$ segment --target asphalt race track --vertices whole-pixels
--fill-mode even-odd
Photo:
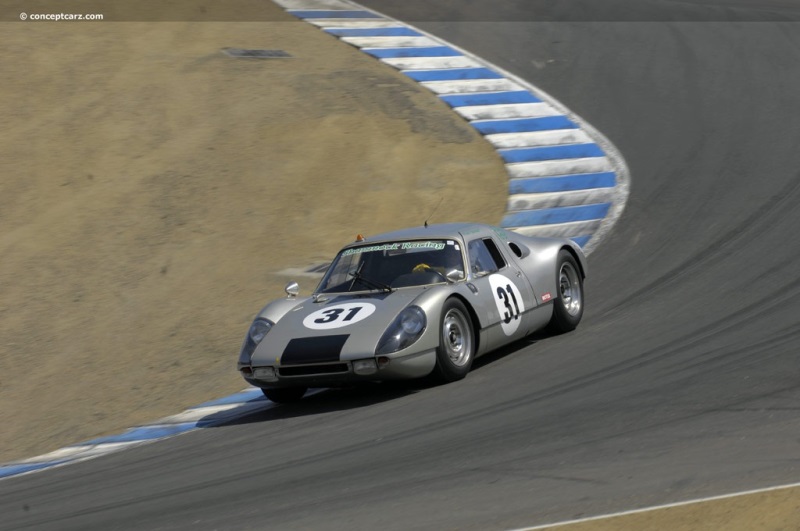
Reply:
[[[800,8],[787,0],[667,1],[528,0],[493,2],[367,0],[364,4],[435,34],[525,78],[556,97],[606,135],[626,157],[633,181],[628,206],[614,231],[591,257],[585,320],[575,333],[522,343],[480,362],[464,382],[438,387],[383,386],[372,389],[322,392],[295,406],[277,407],[219,428],[208,429],[79,464],[0,482],[0,528],[21,529],[502,529],[537,524],[800,481],[800,238],[800,149]]]

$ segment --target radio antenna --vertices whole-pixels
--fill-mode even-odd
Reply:
[[[428,226],[428,221],[435,213],[438,209],[443,199],[443,196],[442,196],[434,209],[425,221],[424,223],[424,227],[427,228]]]

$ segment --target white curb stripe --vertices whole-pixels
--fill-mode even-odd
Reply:
[[[335,4],[342,13],[337,18],[374,16],[398,29],[395,33],[415,33],[423,37],[366,37],[344,36],[340,38],[401,71],[439,96],[457,96],[447,98],[447,103],[482,134],[493,137],[488,140],[499,149],[511,177],[525,177],[567,175],[577,173],[604,172],[610,174],[601,179],[576,179],[567,183],[548,182],[541,186],[528,186],[529,192],[510,201],[511,205],[526,204],[533,215],[517,215],[508,210],[500,225],[507,228],[516,223],[544,224],[555,219],[587,214],[590,209],[575,210],[575,202],[582,198],[602,197],[606,207],[600,211],[605,221],[595,234],[568,235],[581,245],[588,254],[619,218],[628,195],[628,171],[622,157],[608,140],[553,98],[521,79],[433,35],[353,2],[337,0],[327,4],[320,0],[313,0],[314,5],[323,5],[330,11],[320,11],[320,17],[335,18],[330,10]],[[329,23],[314,22],[314,13],[298,0],[273,0],[280,5],[296,7],[298,11],[290,12],[313,24],[324,26]],[[598,187],[595,193],[584,190],[575,193],[575,186]],[[577,134],[553,131],[573,127],[581,129]],[[568,205],[574,210],[558,212]],[[534,214],[540,210],[551,210],[541,215]],[[578,157],[599,159],[588,162]],[[613,192],[608,189],[609,182],[614,183]],[[474,95],[492,93],[485,98]],[[555,194],[567,194],[559,200]],[[503,92],[518,92],[506,96]],[[470,60],[467,64],[460,57]]]
[[[164,418],[159,422],[167,424],[172,424],[188,422],[197,422],[208,416],[237,409],[243,407],[244,403],[237,403],[218,406],[212,406],[189,409],[181,413]]]
[[[599,188],[597,189],[581,190],[575,191],[521,194],[510,195],[507,201],[507,211],[511,212],[527,210],[585,205],[586,204],[607,203],[613,201],[615,191],[613,188]]]
[[[188,409],[181,413],[160,419],[156,423],[132,428],[118,435],[98,438],[96,443],[89,441],[68,446],[39,456],[0,465],[0,480],[40,471],[102,456],[136,446],[169,438],[198,429],[219,425],[239,417],[272,407],[273,403],[265,399],[260,390],[255,388],[247,388],[241,392],[204,405]]]
[[[470,58],[459,56],[447,56],[445,57],[418,57],[396,58],[384,58],[380,60],[385,63],[399,70],[427,70],[457,68],[482,67],[482,64]]]
[[[546,237],[568,237],[565,235],[573,235],[590,234],[597,230],[601,223],[601,220],[592,220],[590,221],[585,221],[546,225],[518,227],[513,228],[514,231],[527,236]]]
[[[417,47],[430,47],[439,45],[439,43],[428,37],[342,37],[341,40],[355,46],[362,48],[394,48]]]
[[[306,21],[321,28],[330,29],[351,29],[356,28],[360,29],[373,28],[379,28],[398,27],[397,22],[370,18],[365,19],[309,19]]]
[[[520,85],[505,79],[488,79],[484,80],[441,81],[429,81],[423,82],[420,84],[437,94],[457,94],[524,90],[524,88]]]
[[[507,164],[507,169],[511,178],[523,178],[594,173],[609,171],[613,171],[612,165],[608,158],[586,158],[582,159],[573,159],[549,161],[529,162]]]
[[[43,463],[53,461],[70,460],[95,455],[99,452],[106,451],[115,451],[124,449],[136,443],[134,442],[126,442],[122,443],[110,443],[94,446],[77,446],[67,447],[42,455],[17,462],[20,463]]]
[[[555,145],[585,143],[591,142],[590,137],[583,131],[579,129],[567,129],[559,130],[518,133],[502,133],[486,135],[483,137],[499,149],[522,147],[549,146]]]
[[[353,5],[340,0],[281,0],[278,4],[285,9],[289,10],[292,9],[311,10],[318,9],[322,11],[329,10],[353,10]]]
[[[468,120],[472,121],[498,119],[530,118],[561,115],[561,113],[548,104],[543,102],[541,103],[507,104],[454,107],[453,110]]]

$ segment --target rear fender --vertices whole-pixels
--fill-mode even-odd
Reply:
[[[565,250],[572,254],[578,264],[582,277],[585,278],[587,273],[587,265],[585,255],[579,246],[571,240],[527,237],[519,236],[523,242],[530,250],[530,254],[522,258],[515,257],[522,270],[529,280],[533,289],[538,304],[547,303],[557,297],[559,292],[557,281],[556,269],[559,252]]]

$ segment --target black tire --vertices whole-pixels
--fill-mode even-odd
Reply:
[[[468,310],[462,301],[456,298],[450,298],[443,304],[439,326],[440,334],[440,344],[436,351],[436,366],[434,372],[438,380],[445,382],[453,382],[464,378],[470,371],[475,352],[475,341],[472,324]]]
[[[555,273],[558,292],[553,302],[553,314],[547,330],[555,334],[561,334],[574,330],[581,321],[584,309],[584,301],[583,278],[580,268],[575,258],[569,251],[562,249],[558,255]]]
[[[308,389],[304,387],[287,387],[285,388],[270,388],[268,389],[262,388],[262,391],[266,398],[275,403],[290,403],[300,401]]]

